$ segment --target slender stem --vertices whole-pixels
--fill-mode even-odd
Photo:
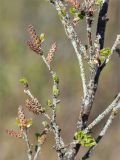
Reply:
[[[117,37],[113,45],[111,50],[111,54],[109,55],[105,61],[107,61],[105,63],[107,64],[110,60],[113,54],[116,50],[118,44],[120,44],[120,34],[118,35],[117,36]]]
[[[27,145],[27,150],[28,160],[32,160],[32,152],[31,147],[28,136],[27,131],[27,129],[24,129],[23,133],[25,141]]]
[[[100,114],[92,123],[88,125],[88,127],[83,130],[87,133],[88,131],[89,133],[89,129],[90,130],[102,120],[106,115],[110,113],[113,108],[114,108],[118,103],[120,107],[120,92],[117,97],[115,99],[105,110],[105,111]]]
[[[82,81],[83,87],[83,91],[84,99],[86,97],[87,93],[87,88],[86,81],[84,68],[83,63],[82,55],[80,54],[79,54],[75,41],[72,41],[73,46],[75,50],[78,60],[80,68],[80,73]]]
[[[33,160],[37,160],[40,152],[41,150],[41,146],[39,144],[35,155],[33,159]],[[40,160],[40,158],[38,159]]]
[[[53,94],[53,102],[52,111],[53,115],[52,113],[51,123],[51,127],[53,130],[53,132],[55,136],[56,146],[55,148],[58,153],[58,156],[61,160],[62,155],[62,151],[64,148],[64,143],[62,138],[60,134],[60,130],[58,124],[57,126],[56,117],[56,108],[58,103],[61,102],[56,98],[58,97]],[[42,58],[48,69],[51,75],[52,79],[53,79],[54,74],[56,74],[55,72],[51,70],[50,65],[48,64],[44,55],[42,55]],[[55,80],[53,80],[53,88],[56,87],[54,88],[58,88],[58,83],[55,82]]]

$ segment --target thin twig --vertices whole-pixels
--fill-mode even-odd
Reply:
[[[52,129],[55,136],[56,146],[55,148],[58,153],[59,158],[61,158],[62,154],[62,150],[64,149],[64,143],[62,138],[60,132],[59,126],[57,125],[56,118],[56,112],[57,104],[61,101],[56,98],[58,97],[54,95],[54,92],[53,94],[53,102],[52,111],[53,115],[52,113],[51,124],[51,129]],[[51,70],[50,66],[46,60],[47,59],[43,56],[45,55],[42,55],[42,58],[48,69],[50,73],[53,80],[53,88],[56,87],[54,88],[58,88],[58,82],[57,84],[53,78],[56,73],[55,72]]]
[[[109,62],[112,56],[116,50],[116,49],[118,45],[119,43],[120,45],[120,34],[118,35],[117,36],[117,37],[113,45],[111,50],[111,54],[109,55],[105,61],[106,64]]]
[[[32,160],[32,152],[31,147],[28,136],[27,131],[27,129],[24,129],[23,133],[25,141],[27,145],[27,150],[28,160]]]
[[[35,155],[33,159],[33,160],[37,160],[41,149],[41,146],[39,144]],[[40,158],[38,159],[40,160]]]
[[[120,105],[120,92],[117,97],[115,99],[105,110],[105,111],[100,114],[92,123],[88,125],[88,127],[84,129],[85,133],[87,133],[96,125],[107,115],[109,114],[114,107],[118,104]]]

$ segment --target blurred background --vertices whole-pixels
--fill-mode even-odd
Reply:
[[[45,107],[47,99],[51,98],[52,81],[46,67],[39,56],[30,51],[26,45],[26,42],[30,35],[26,32],[28,24],[34,24],[38,34],[45,33],[45,40],[44,47],[46,55],[53,41],[56,41],[58,45],[58,49],[56,55],[52,64],[52,68],[56,71],[60,78],[60,84],[61,96],[60,94],[61,103],[58,108],[57,113],[58,117],[57,118],[59,124],[62,129],[62,136],[67,145],[71,141],[75,128],[75,124],[78,118],[78,114],[80,109],[80,104],[82,96],[82,89],[77,60],[73,49],[69,41],[66,37],[63,27],[60,22],[55,9],[45,0],[14,0],[10,1],[6,0],[0,0],[0,160],[26,160],[26,146],[22,140],[11,137],[6,134],[6,129],[17,129],[15,122],[17,115],[17,109],[20,104],[24,105],[26,97],[23,92],[23,87],[19,83],[19,79],[24,76],[28,79],[33,95],[38,98],[41,104]],[[116,54],[101,74],[98,90],[92,112],[91,113],[89,123],[109,105],[120,90],[120,60]],[[120,116],[117,116],[107,133],[92,155],[90,159],[101,160],[106,160],[106,158],[110,160],[120,160]],[[112,47],[118,33],[120,33],[120,0],[115,0],[110,2],[108,17],[110,18],[107,27],[105,42],[105,47]],[[42,149],[41,160],[57,160],[56,153],[52,147],[54,144],[54,137],[51,133],[48,138]],[[36,141],[34,134],[36,132],[42,132],[42,126],[40,122],[44,119],[41,117],[39,118],[30,113],[26,112],[28,118],[32,117],[34,123],[30,131],[30,139],[34,145]],[[81,21],[79,25],[77,26],[78,34],[83,43],[86,44],[85,22]],[[93,135],[95,136],[105,124],[105,119],[99,126],[94,128]],[[95,32],[97,16],[95,18],[95,23],[92,30]],[[83,148],[80,152],[84,153],[87,148]],[[79,153],[77,159],[79,160],[80,155]],[[86,67],[87,76],[89,74]],[[51,112],[49,108],[47,112]]]

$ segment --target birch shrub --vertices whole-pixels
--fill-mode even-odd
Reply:
[[[56,112],[58,104],[60,103],[59,94],[61,94],[59,87],[59,76],[54,70],[52,66],[52,62],[55,55],[57,51],[57,42],[52,43],[47,55],[42,47],[45,39],[45,33],[38,34],[32,24],[28,26],[28,31],[30,35],[30,40],[27,41],[27,46],[32,50],[35,55],[42,60],[47,68],[53,83],[51,94],[52,94],[52,99],[48,99],[45,107],[39,102],[38,98],[34,97],[29,86],[29,81],[25,78],[21,78],[20,81],[24,88],[24,92],[26,96],[25,106],[20,105],[18,108],[18,113],[16,121],[17,127],[18,125],[18,130],[16,131],[12,129],[7,131],[8,134],[15,137],[23,139],[26,143],[27,147],[27,154],[28,160],[35,160],[40,159],[40,156],[42,153],[41,149],[45,141],[47,144],[47,137],[50,132],[53,132],[54,136],[55,142],[54,148],[57,154],[59,160],[74,160],[80,150],[83,146],[88,148],[88,151],[81,156],[81,160],[87,160],[91,155],[92,151],[96,148],[98,144],[101,140],[110,126],[113,120],[117,114],[120,108],[120,93],[118,93],[111,104],[88,125],[88,120],[91,112],[98,86],[98,84],[101,73],[115,54],[119,53],[120,48],[120,35],[115,36],[115,40],[112,47],[105,48],[104,46],[106,25],[108,20],[107,15],[109,4],[109,0],[83,0],[80,4],[79,0],[47,0],[53,7],[57,12],[59,18],[64,28],[66,36],[67,36],[74,50],[75,55],[78,60],[78,65],[80,69],[80,76],[82,81],[83,93],[82,100],[80,104],[80,111],[77,123],[75,124],[76,128],[74,133],[73,138],[69,144],[65,144],[65,143],[61,135],[61,129],[57,121],[57,116]],[[32,127],[33,122],[31,118],[26,118],[24,111],[24,107],[26,107],[29,112],[31,112],[38,117],[42,115],[44,117],[44,121],[40,122],[43,126],[43,130],[39,133],[35,133],[36,139],[36,144],[33,148],[31,141],[29,137],[29,128]],[[82,22],[80,21],[85,21],[86,25],[85,32],[86,30],[87,44],[82,43],[82,37],[78,35],[76,27]],[[91,134],[93,128],[101,122],[109,113],[108,119],[106,122],[97,137]],[[88,81],[86,78],[85,65],[83,61],[88,64],[89,67],[88,70],[90,74]],[[96,33],[96,37],[94,38],[92,30],[93,24],[94,22],[97,26]],[[94,16],[98,14],[98,19],[97,24],[94,20]],[[48,113],[46,108],[50,108],[51,114]]]

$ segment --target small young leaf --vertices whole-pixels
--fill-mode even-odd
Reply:
[[[43,33],[41,33],[40,38],[41,44],[45,39],[45,34]]]
[[[87,135],[87,134],[83,132],[85,131],[78,131],[80,132],[76,132],[75,135],[75,139],[78,140],[81,145],[84,146],[90,147],[96,144],[95,139],[94,141],[94,137],[93,139],[91,135]]]
[[[52,107],[52,105],[53,105],[51,100],[49,99],[48,98],[47,103],[48,107]]]
[[[53,86],[53,95],[56,97],[59,95],[60,91],[56,86]]]
[[[28,87],[28,80],[24,77],[20,79],[19,82],[27,87]]]
[[[53,80],[57,83],[59,83],[59,78],[56,73],[55,75],[54,73],[53,78]]]
[[[91,147],[95,145],[96,143],[96,142],[92,137],[91,140],[87,141],[85,144],[86,147]]]
[[[73,13],[73,16],[76,12],[76,9],[74,8],[70,8],[70,10],[69,10],[72,15]]]
[[[27,122],[27,128],[29,128],[33,123],[32,119],[28,119]]]
[[[100,61],[103,62],[104,62],[105,58],[105,56],[100,56]]]
[[[66,15],[66,11],[64,7],[63,8],[62,6],[61,11],[64,16]]]
[[[108,56],[111,54],[111,49],[109,48],[104,48],[100,51],[100,55],[103,56],[107,57]]]
[[[99,6],[102,6],[103,2],[103,0],[96,0],[95,4]]]
[[[60,11],[58,14],[59,17],[62,17],[62,13]]]

